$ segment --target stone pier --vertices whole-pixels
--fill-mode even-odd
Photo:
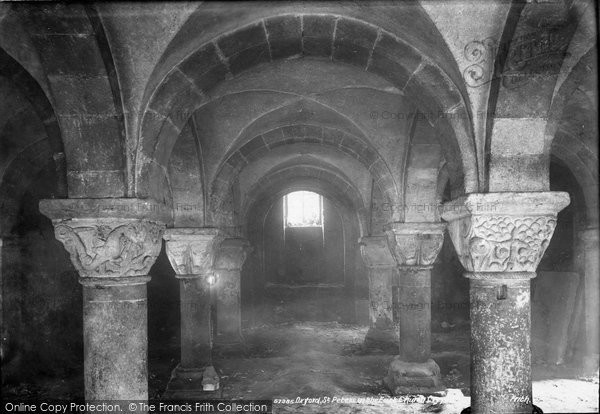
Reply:
[[[431,350],[431,269],[438,255],[443,243],[445,223],[420,223],[394,223],[388,226],[387,232],[389,247],[395,259],[399,272],[398,314],[399,318],[399,354],[392,363],[384,382],[393,394],[432,393],[441,387],[440,369],[430,356]]]
[[[180,364],[174,369],[164,398],[200,398],[208,391],[216,391],[219,387],[219,379],[213,366],[212,357],[211,288],[216,281],[213,266],[216,250],[222,239],[219,229],[211,228],[174,228],[165,230],[166,251],[170,262],[176,273],[176,277],[180,282],[181,356]]]
[[[392,280],[396,264],[389,250],[386,236],[374,236],[370,237],[364,237],[359,240],[360,249],[363,260],[368,270],[369,290],[369,313],[370,325],[365,340],[365,345],[369,348],[392,349],[398,349],[398,332],[393,320]]]
[[[147,337],[147,302],[146,283],[150,280],[148,273],[161,249],[164,223],[168,218],[159,216],[161,209],[152,208],[152,203],[146,200],[126,199],[57,199],[40,201],[40,211],[52,220],[55,230],[55,235],[69,253],[71,261],[79,274],[83,290],[84,370],[85,400],[133,400],[142,401],[148,399]]]
[[[598,371],[599,365],[599,338],[600,334],[599,329],[600,305],[599,303],[600,279],[599,234],[599,228],[588,228],[580,233],[580,237],[583,243],[584,255],[584,284],[585,288],[584,301],[585,335],[586,341],[585,343],[583,365],[584,371],[588,374],[592,374]]]
[[[0,335],[2,335],[2,338],[0,338],[0,350],[2,350],[3,359],[4,357],[4,347],[5,335],[6,326],[4,320],[4,288],[3,269],[2,260],[4,252],[3,245],[3,240],[4,239],[0,238],[0,292],[3,292],[0,295]]]
[[[250,248],[248,240],[237,238],[229,238],[220,243],[215,262],[215,269],[217,280],[217,301],[216,305],[217,333],[214,343],[223,349],[236,349],[243,346],[244,342],[241,329],[241,269],[245,261]]]
[[[530,279],[536,276],[535,271],[547,247],[555,229],[557,213],[569,204],[568,193],[554,192],[538,192],[534,193],[503,193],[471,194],[445,204],[442,218],[449,222],[448,229],[459,258],[466,271],[465,277],[470,278],[471,351],[471,413],[531,413],[535,408],[532,401],[530,331]]]

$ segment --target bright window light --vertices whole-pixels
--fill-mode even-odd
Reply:
[[[287,194],[284,198],[284,227],[320,227],[323,225],[322,198],[319,194],[307,191],[298,191]]]

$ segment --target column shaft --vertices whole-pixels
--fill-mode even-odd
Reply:
[[[369,347],[386,348],[397,348],[397,334],[393,319],[393,297],[392,293],[393,279],[396,264],[388,246],[387,236],[370,236],[361,238],[359,242],[360,249],[363,260],[368,270],[369,292],[369,308],[370,326],[365,339],[365,345]]]
[[[399,270],[398,291],[398,306],[399,354],[391,363],[384,381],[393,394],[421,393],[433,391],[441,387],[440,369],[436,362],[430,358],[431,344],[431,270],[443,243],[445,225],[441,223],[391,223],[387,232],[389,246],[394,255]]]
[[[243,345],[243,340],[241,326],[241,270],[250,249],[249,243],[245,239],[235,238],[227,238],[220,244],[215,261],[215,268],[217,275],[217,298],[216,308],[217,318],[217,335],[215,339],[216,344],[236,350],[238,346]]]
[[[148,396],[147,367],[147,304],[146,281],[131,285],[99,285],[83,283],[84,376],[86,400],[146,400]]]
[[[56,239],[63,244],[80,276],[79,280],[83,287],[84,374],[86,400],[148,400],[147,359],[147,297],[146,284],[150,279],[148,274],[160,251],[164,224],[169,218],[162,206],[150,200],[126,199],[53,199],[40,201],[40,211],[53,221]]]
[[[532,413],[532,407],[530,329],[530,277],[536,274],[526,274],[524,279],[503,280],[501,275],[495,275],[493,280],[470,279],[471,355],[471,401],[472,413]]]
[[[213,268],[216,247],[221,241],[220,230],[213,228],[173,228],[166,230],[164,237],[166,242],[166,252],[180,285],[181,362],[173,371],[171,379],[163,396],[165,398],[202,398],[204,392],[217,390],[220,386],[218,376],[212,364],[211,285],[214,281]]]
[[[470,279],[471,347],[471,413],[531,413],[536,407],[532,404],[530,330],[531,326],[530,293],[530,282],[556,228],[557,213],[570,203],[568,194],[560,192],[533,192],[507,193],[472,193],[445,204],[442,217],[449,222],[449,233],[461,263],[467,272],[465,276]]]
[[[382,266],[376,267],[368,266],[369,290],[369,308],[370,326],[365,339],[366,345],[380,348],[391,347],[397,348],[397,334],[393,319],[392,277],[393,277],[394,268],[390,266]]]
[[[241,338],[241,277],[240,270],[226,270],[222,269],[217,272],[220,286],[217,296],[217,326],[219,342],[239,342]]]
[[[369,275],[369,285],[370,315],[371,327],[375,329],[384,330],[393,328],[392,288],[392,278],[393,268],[389,267],[371,267],[368,269]]]
[[[600,301],[600,266],[598,234],[598,229],[587,229],[582,235],[584,246],[584,304],[585,326],[585,336],[586,340],[585,347],[584,367],[587,372],[592,373],[598,370],[599,352],[599,338],[600,334],[599,329]]]
[[[3,247],[3,240],[4,239],[0,238],[0,323],[1,329],[0,334],[4,336],[0,340],[4,341],[6,340],[4,335],[6,335],[5,330],[8,331],[5,324],[4,319],[4,298],[5,286],[3,276],[3,269],[2,260],[4,252]],[[5,345],[3,343],[2,347]]]
[[[181,368],[186,370],[193,369],[202,370],[206,367],[212,365],[211,351],[212,345],[212,341],[210,315],[210,286],[206,279],[201,277],[179,277],[180,283],[181,340]]]
[[[400,271],[398,304],[399,326],[400,358],[408,362],[425,362],[430,358],[431,344],[431,269],[426,267],[418,267],[400,266]]]

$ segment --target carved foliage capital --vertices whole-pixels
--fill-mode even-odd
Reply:
[[[535,272],[538,265],[550,241],[556,226],[556,214],[568,204],[568,195],[565,200],[564,193],[548,193],[530,193],[482,194],[469,195],[459,202],[452,202],[452,211],[442,216],[449,221],[449,232],[459,258],[464,268],[470,272]],[[494,200],[494,208],[485,208],[488,197]],[[462,211],[458,215],[456,207],[462,205]]]
[[[173,268],[178,275],[202,275],[211,271],[213,266],[217,247],[223,238],[218,229],[198,228],[175,228],[166,230],[165,235],[167,256]]]
[[[92,219],[80,219],[54,220],[55,236],[62,243],[69,254],[72,262],[82,278],[109,278],[139,276],[146,276],[161,250],[161,242],[164,224],[151,221],[134,219],[114,219],[110,218]]]
[[[441,223],[395,223],[386,231],[388,238],[388,243],[391,251],[396,261],[399,266],[432,266],[436,259],[443,244],[445,224]]]

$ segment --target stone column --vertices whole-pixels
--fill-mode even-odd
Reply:
[[[160,216],[166,211],[146,200],[124,199],[57,199],[40,201],[40,211],[52,220],[56,238],[63,244],[80,276],[79,280],[83,287],[84,372],[85,400],[148,400],[147,344],[147,304],[146,283],[150,280],[148,273],[161,249],[164,223],[169,218]]]
[[[215,263],[215,267],[217,279],[217,297],[216,301],[217,327],[217,335],[214,342],[222,348],[238,348],[244,344],[241,329],[241,269],[247,256],[250,246],[247,240],[239,238],[228,238],[223,241],[219,247]]]
[[[5,341],[7,341],[7,331],[6,326],[4,320],[4,298],[5,286],[3,278],[3,269],[2,260],[4,251],[3,250],[3,240],[4,239],[0,238],[0,328],[0,336],[0,348],[2,359],[4,361],[5,349]]]
[[[169,398],[200,398],[203,391],[216,391],[219,387],[219,379],[213,366],[211,357],[212,347],[211,314],[211,288],[215,281],[213,266],[216,248],[222,239],[219,229],[211,228],[174,228],[165,230],[166,252],[180,282],[181,357],[180,364],[175,368],[165,394]]]
[[[534,193],[503,193],[471,194],[445,204],[442,217],[449,222],[448,229],[459,258],[467,272],[465,276],[470,279],[471,349],[471,413],[531,413],[533,409],[531,384],[530,315],[530,279],[536,276],[535,271],[549,243],[555,228],[557,213],[570,203],[568,194],[559,192],[538,192]]]
[[[437,364],[430,358],[431,344],[431,269],[443,244],[445,223],[394,223],[389,225],[387,231],[389,247],[398,266],[399,276],[398,314],[399,318],[399,353],[390,366],[387,376],[384,380],[389,389],[395,394],[427,393],[437,390],[441,385],[440,370]]]
[[[389,250],[386,236],[374,236],[370,237],[364,237],[359,240],[360,251],[364,262],[368,270],[369,290],[369,306],[370,326],[365,339],[365,346],[370,347],[384,349],[392,347],[397,350],[398,344],[398,333],[393,321],[392,277],[396,264]]]
[[[599,365],[599,317],[600,313],[599,302],[600,281],[599,234],[599,228],[590,228],[580,232],[580,237],[583,243],[584,257],[584,308],[585,330],[585,352],[583,364],[583,368],[588,375],[597,372]]]

